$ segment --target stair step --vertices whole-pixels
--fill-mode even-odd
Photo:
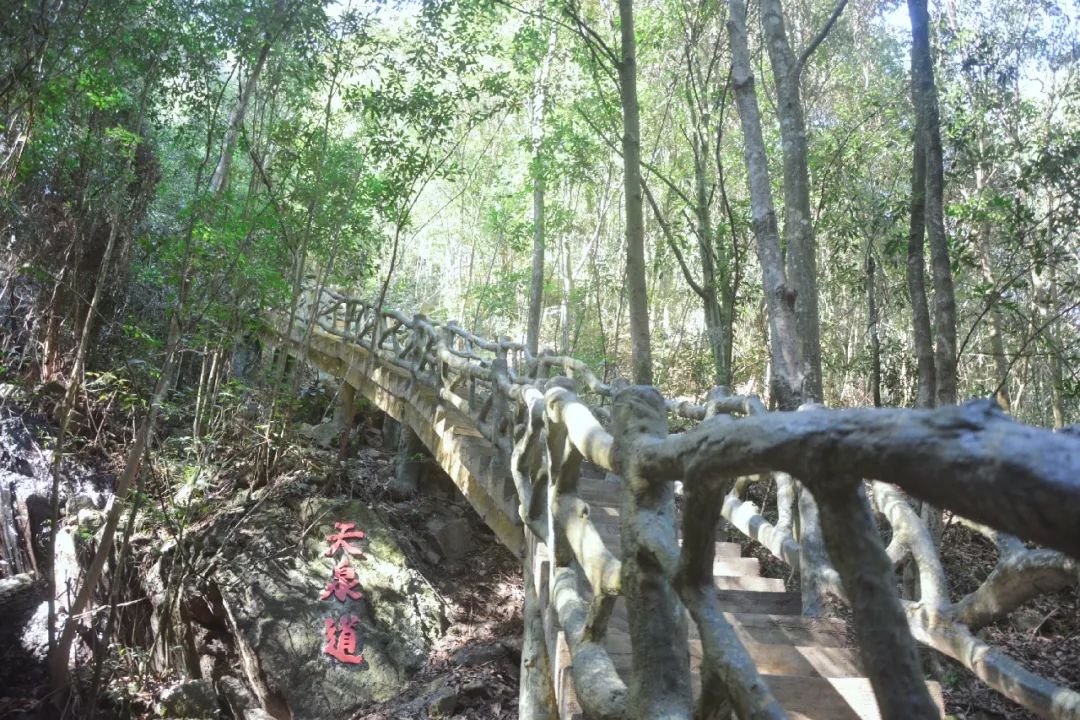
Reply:
[[[881,720],[870,682],[867,678],[856,676],[826,677],[811,675],[784,675],[770,673],[771,669],[784,666],[775,650],[778,646],[756,646],[748,649],[758,662],[758,668],[777,700],[785,709],[789,718],[804,720]],[[609,651],[616,669],[625,680],[630,676],[632,659],[627,647],[625,652]],[[695,697],[700,694],[701,683],[693,648],[691,652],[691,686]],[[944,706],[939,683],[927,682],[928,688],[942,713]],[[771,647],[772,657],[762,657],[759,652],[763,647]],[[829,669],[828,661],[819,660],[824,668]],[[813,650],[813,648],[790,648],[790,650]],[[789,651],[787,658],[793,657]]]
[[[841,648],[847,645],[843,621],[836,619],[814,618],[804,618],[799,615],[743,613],[725,613],[725,617],[735,628],[742,638],[746,641],[764,644],[782,644]]]
[[[760,592],[785,592],[785,585],[783,580],[756,576],[730,576],[718,575],[713,577],[717,588],[721,590],[736,590]]]
[[[789,718],[798,718],[802,720],[881,720],[869,680],[865,678],[809,678],[772,675],[763,677],[778,701],[787,711]]]
[[[762,613],[766,615],[795,615],[801,608],[800,596],[796,593],[780,592],[767,592],[720,589],[718,593],[721,612],[729,613]],[[623,631],[629,631],[624,599],[618,598],[609,623],[610,627]],[[691,622],[691,635],[696,636],[696,629]],[[750,632],[750,637],[758,642],[768,642],[753,636]],[[810,641],[806,644],[816,644]]]
[[[760,575],[760,563],[757,558],[749,557],[740,557],[738,553],[740,549],[738,545],[731,543],[716,543],[717,551],[713,564],[713,574],[719,576],[748,576],[755,577]],[[601,538],[612,553],[619,557],[621,548],[621,535],[617,521],[602,520],[598,522],[595,514],[590,516]]]
[[[798,677],[848,678],[859,678],[864,676],[856,650],[845,648],[828,648],[813,646],[799,646],[743,642],[744,646],[754,660],[758,670],[763,675],[778,675]],[[702,655],[700,640],[691,640],[690,645],[692,671],[698,672]]]
[[[800,617],[801,599],[797,593],[785,592],[783,580],[760,577],[757,558],[743,558],[738,543],[717,542],[714,571],[721,608],[789,717],[798,720],[878,720],[880,716],[869,680],[863,676],[857,650],[847,648],[843,621]],[[590,505],[590,515],[607,547],[618,556],[621,546],[619,519],[619,484],[604,477],[583,478],[578,495]],[[619,673],[626,679],[632,662],[628,620],[624,601],[620,597],[610,619],[605,645]],[[688,623],[693,690],[696,696],[700,691],[701,642],[693,622]],[[927,683],[942,713],[944,707],[939,684]]]
[[[783,613],[755,613],[724,612],[724,617],[736,630],[744,642],[763,644],[841,648],[849,647],[843,621],[832,618],[804,618],[797,614]],[[620,633],[628,630],[625,600],[620,597],[614,606],[609,626]],[[690,637],[697,637],[697,627],[690,621]]]
[[[779,675],[797,677],[851,678],[863,677],[857,653],[854,649],[766,644],[744,641],[744,646],[754,660],[761,675]],[[631,652],[630,634],[614,631],[605,640],[605,648],[613,658],[617,655],[629,656]],[[693,637],[689,641],[692,673],[698,674],[703,653],[700,639]]]
[[[807,678],[766,675],[765,679],[776,698],[787,711],[789,718],[803,720],[844,720],[857,718],[861,720],[880,720],[880,715],[870,682],[867,678]],[[929,680],[927,687],[939,710],[939,715],[944,716],[944,703],[940,684]]]

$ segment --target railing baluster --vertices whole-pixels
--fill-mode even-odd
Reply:
[[[597,597],[591,609],[587,607],[578,590],[580,583],[575,554],[566,532],[566,508],[576,506],[582,456],[571,441],[568,429],[556,406],[565,398],[572,397],[574,382],[566,378],[554,378],[547,383],[545,397],[546,454],[545,460],[548,476],[548,544],[551,555],[551,601],[566,637],[566,641],[573,659],[572,672],[578,697],[590,717],[617,719],[624,716],[626,709],[626,688],[616,673],[611,659],[602,646],[602,633],[593,632],[591,628],[597,617],[597,603],[604,607],[601,587],[593,588]],[[556,656],[554,669],[558,680],[563,659]],[[602,617],[596,629],[601,629],[604,621]]]
[[[939,718],[940,714],[928,691],[916,650],[896,588],[895,576],[870,509],[861,478],[835,478],[819,483],[819,506],[824,542],[839,573],[852,610],[863,664],[872,685],[883,720],[900,720],[906,718]]]
[[[639,720],[662,718],[690,718],[692,714],[686,618],[675,591],[662,568],[661,551],[678,553],[673,486],[671,482],[655,481],[643,473],[641,461],[649,446],[666,438],[668,431],[663,399],[654,388],[635,386],[623,390],[615,399],[614,420],[615,455],[623,482],[621,521],[622,551],[622,590],[627,606],[633,655],[630,688],[630,705]]]
[[[507,398],[501,386],[508,383],[508,371],[505,351],[500,348],[489,370],[492,401],[491,424],[491,440],[493,448],[493,478],[503,478],[503,500],[510,500],[517,494],[510,472],[510,458],[503,452],[502,427],[508,412]]]
[[[786,718],[785,713],[758,672],[752,659],[721,610],[713,575],[716,529],[721,513],[722,501],[733,483],[730,479],[722,484],[715,478],[693,474],[692,468],[684,478],[683,543],[675,584],[700,633],[703,651],[701,674],[702,689],[696,714],[697,718],[715,718],[728,717],[733,709],[739,717],[760,720]]]

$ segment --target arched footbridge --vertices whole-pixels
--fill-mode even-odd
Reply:
[[[1016,424],[987,400],[939,410],[805,408],[798,412],[767,412],[758,399],[715,390],[704,404],[668,401],[653,388],[603,382],[583,362],[543,352],[533,358],[519,342],[483,339],[456,325],[384,309],[325,289],[267,332],[268,339],[343,381],[346,403],[355,391],[413,430],[501,541],[522,558],[526,592],[520,718],[729,718],[941,718],[940,687],[924,678],[919,642],[959,660],[990,686],[1043,716],[1080,719],[1080,695],[1032,673],[979,638],[972,629],[1032,596],[1023,575],[1036,567],[1044,590],[1049,578],[1075,583],[1080,549],[1080,438]],[[997,541],[1002,561],[982,588],[957,602],[951,601],[933,540],[909,499],[952,511]],[[716,541],[720,525],[743,532],[789,566],[802,592],[788,592],[782,580],[760,577],[758,558],[741,556],[739,544]],[[776,504],[772,523],[745,495],[751,483],[768,483]],[[897,590],[896,567],[910,562],[918,581],[918,600],[903,600]],[[823,597],[835,598],[848,622],[824,616]],[[878,517],[888,524],[890,543],[882,543]]]

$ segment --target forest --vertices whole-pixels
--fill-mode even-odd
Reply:
[[[1007,465],[1026,534],[930,501],[901,481],[857,483],[880,533],[899,619],[910,624],[920,670],[950,718],[1080,718],[1080,576],[1068,516],[1080,523],[1079,449],[1070,444],[1080,428],[1080,5],[1073,0],[219,0],[2,0],[0,25],[0,613],[35,615],[36,646],[20,651],[16,625],[0,633],[0,717],[522,717],[565,717],[559,686],[528,690],[533,664],[557,659],[530,641],[536,598],[524,488],[563,476],[552,438],[575,430],[558,383],[543,385],[540,367],[578,382],[591,410],[620,446],[618,388],[653,385],[668,402],[673,442],[702,433],[725,397],[740,416],[876,408],[954,419],[910,446],[927,470],[986,476],[990,495]],[[407,621],[372,614],[370,673],[354,687],[355,699],[304,712],[288,686],[319,694],[338,666],[294,678],[295,657],[274,658],[250,636],[229,588],[244,579],[234,567],[303,552],[328,511],[343,502],[400,567],[387,584],[418,583],[406,650],[377,666],[384,629]],[[433,355],[435,395],[469,385],[469,400],[453,400],[502,458],[521,546],[515,548],[485,510],[502,490],[475,496],[423,433],[351,380],[317,357],[316,339],[371,332],[370,355],[410,330],[411,394]],[[729,490],[797,549],[722,529],[776,590],[803,597],[794,615],[829,618],[866,641],[848,576],[830,537],[816,538],[817,510],[780,460],[767,460],[712,498],[720,507]],[[661,717],[641,681],[627,680],[628,705],[599,716],[579,686],[585,717]],[[958,426],[978,432],[952,466],[933,455]],[[509,465],[533,440],[550,449],[530,480]],[[526,365],[540,393],[503,409],[499,383],[527,386]],[[189,710],[184,678],[209,682],[212,711]],[[461,661],[469,642],[507,654],[485,664]],[[307,614],[284,588],[267,616]],[[641,571],[626,552],[623,594]],[[567,456],[609,471],[582,446]],[[549,424],[534,438],[529,418],[535,410]],[[587,654],[573,641],[566,651],[580,668]],[[663,500],[683,512],[694,492]],[[726,710],[744,717],[737,691]],[[639,541],[623,527],[623,550]]]

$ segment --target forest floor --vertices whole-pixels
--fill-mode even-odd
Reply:
[[[1063,687],[1080,690],[1080,590],[1073,588],[1041,596],[1022,606],[1006,620],[988,627],[976,633],[990,645],[1001,650],[1028,669]],[[942,657],[944,673],[941,679],[949,712],[969,718],[1008,718],[1012,720],[1033,720],[1038,717],[999,695],[977,679],[965,668],[953,660]],[[988,539],[958,524],[949,524],[944,536],[942,558],[952,597],[961,597],[974,590],[990,573],[996,563],[996,551]]]
[[[359,439],[353,458],[348,461],[349,478],[327,483],[315,492],[329,497],[348,496],[366,502],[394,534],[412,569],[418,571],[442,598],[448,628],[432,647],[426,663],[393,698],[361,708],[353,717],[357,720],[445,718],[468,720],[507,720],[517,717],[517,693],[521,646],[523,594],[519,560],[500,543],[436,465],[426,468],[425,491],[408,500],[392,499],[387,489],[394,472],[393,455],[381,449],[379,431],[370,430]],[[0,623],[0,705],[0,719],[40,717],[45,706],[39,703],[47,684],[43,656],[16,658],[24,622]],[[130,690],[131,673],[116,672],[102,692],[97,717],[139,720],[160,717],[159,695],[182,679],[175,672],[140,674],[137,693]],[[437,551],[430,520],[449,510],[467,521],[468,552],[453,557]],[[299,453],[303,467],[284,468],[276,483],[287,486],[291,475],[332,478],[341,471],[335,452],[311,447]],[[46,595],[43,581],[10,592],[5,579],[2,607],[9,618],[29,616]],[[5,408],[5,415],[35,426],[42,437],[54,434],[55,428],[42,408]],[[108,457],[95,456],[89,466],[109,467]],[[125,656],[136,657],[144,651],[132,647]],[[304,438],[289,439],[305,445]],[[235,463],[239,475],[243,463]]]
[[[519,561],[502,546],[434,464],[428,468],[424,491],[406,501],[392,498],[387,488],[394,472],[393,456],[381,448],[381,433],[366,422],[353,463],[348,486],[325,488],[326,495],[344,492],[368,503],[392,528],[411,565],[427,579],[446,603],[448,631],[432,648],[425,666],[392,699],[361,708],[352,720],[392,720],[411,718],[460,718],[470,720],[509,720],[517,717],[517,695],[521,644],[523,592]],[[1080,592],[1075,588],[1039,598],[1014,613],[1010,619],[980,631],[980,637],[1033,671],[1064,687],[1080,689]],[[989,689],[958,663],[926,651],[928,673],[942,683],[948,715],[966,720],[1025,720],[1036,717]],[[944,539],[943,561],[954,599],[974,590],[992,569],[997,555],[990,541],[958,524],[949,523]],[[451,559],[435,552],[430,523],[451,502],[468,522],[471,543],[468,552]],[[44,683],[43,669],[39,664],[19,665],[22,671],[6,676],[0,696],[0,719],[12,711],[29,710],[37,690],[28,685]],[[790,591],[798,591],[798,577],[755,542],[733,536],[743,544],[744,555],[760,559],[762,576],[782,578]],[[327,476],[337,465],[333,452],[318,451]],[[130,717],[153,717],[152,702]],[[766,498],[756,496],[764,486],[752,488],[750,498],[763,505]],[[162,677],[153,687],[162,687],[171,679]],[[41,426],[46,422],[38,417],[29,420]]]

